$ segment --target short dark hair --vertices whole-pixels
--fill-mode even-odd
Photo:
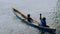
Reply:
[[[27,14],[28,17],[30,17],[30,14]]]
[[[43,20],[46,20],[45,16],[44,18],[43,16]]]

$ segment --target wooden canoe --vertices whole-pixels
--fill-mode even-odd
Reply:
[[[13,12],[19,20],[20,19],[23,22],[26,23],[27,25],[29,25],[38,29],[37,29],[45,31],[45,32],[53,33],[54,34],[56,33],[56,29],[53,29],[53,28],[48,28],[48,27],[39,26],[34,24],[35,24],[39,24],[39,22],[35,20],[35,24],[28,22],[27,20],[24,19],[27,19],[27,16],[24,15],[22,12],[17,10],[17,9],[13,8]],[[19,17],[20,15],[21,17]],[[17,13],[19,13],[17,14]],[[19,14],[19,15],[18,15]],[[23,17],[23,18],[22,17]]]

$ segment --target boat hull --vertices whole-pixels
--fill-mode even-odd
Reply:
[[[17,13],[13,11],[13,12],[16,16],[16,17],[22,21],[22,22],[27,24],[28,25],[38,29],[43,31],[48,32],[52,34],[55,34],[56,33],[56,29],[49,28],[40,26],[35,25],[31,23],[20,17],[16,14]]]

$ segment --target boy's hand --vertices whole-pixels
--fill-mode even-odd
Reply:
[[[40,15],[42,15],[41,13]]]

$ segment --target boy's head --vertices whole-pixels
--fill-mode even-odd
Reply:
[[[27,14],[28,17],[30,17],[30,14]]]
[[[43,20],[46,20],[45,16],[44,18],[43,16]]]

